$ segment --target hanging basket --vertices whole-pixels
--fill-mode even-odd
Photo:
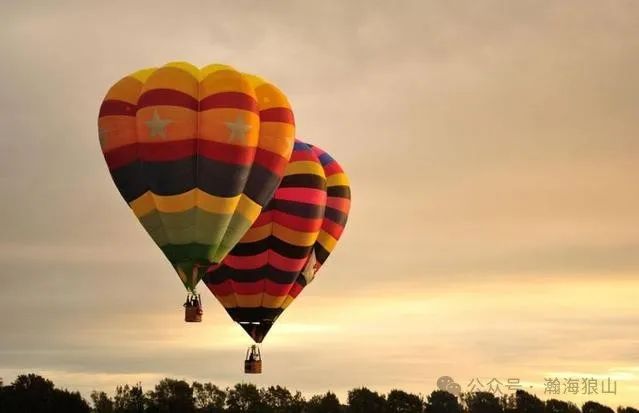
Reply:
[[[185,322],[201,322],[202,320],[202,316],[203,312],[201,306],[186,306],[185,309]]]
[[[261,374],[262,372],[262,361],[260,360],[247,360],[245,361],[244,370],[245,374]]]

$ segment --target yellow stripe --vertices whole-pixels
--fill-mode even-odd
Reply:
[[[253,308],[261,306],[262,298],[263,293],[256,293],[258,294],[244,295],[240,294],[236,294],[237,302],[238,307],[246,307]]]
[[[257,145],[260,148],[277,154],[287,159],[290,157],[293,147],[295,132],[295,126],[286,123],[276,122],[261,122],[259,128],[259,139]]]
[[[318,232],[306,232],[296,231],[276,223],[271,224],[273,227],[272,234],[281,240],[293,245],[298,246],[312,246],[316,241],[318,236]]]
[[[290,109],[290,105],[285,95],[275,86],[256,76],[244,74],[244,76],[248,78],[251,84],[255,90],[259,105],[261,110],[284,107],[285,108]]]
[[[247,196],[245,194],[241,194],[241,196],[235,212],[240,214],[250,221],[251,223],[255,221],[259,215],[262,209],[262,207]]]
[[[197,198],[197,206],[201,209],[210,213],[231,214],[235,211],[241,201],[241,195],[233,197],[220,197],[211,195],[198,189],[195,189]]]
[[[320,163],[311,161],[299,161],[295,162],[292,162],[287,165],[284,175],[286,176],[298,174],[314,174],[323,177],[325,176],[324,171]]]
[[[149,77],[157,68],[153,67],[154,68],[148,68],[139,70],[135,72],[130,75],[129,76],[138,80],[143,83],[146,82],[146,81]]]
[[[110,88],[105,97],[104,100],[119,100],[127,102],[133,105],[137,104],[140,93],[143,86],[143,82],[131,76],[127,76],[116,83]]]
[[[345,173],[339,173],[327,177],[327,186],[348,186],[349,182],[348,178]]]
[[[289,295],[283,296],[274,296],[264,293],[258,293],[256,294],[249,294],[245,295],[239,294],[230,294],[226,296],[215,296],[225,308],[234,308],[238,307],[249,308],[263,307],[268,308],[286,308],[295,299]]]
[[[241,243],[249,243],[258,241],[263,239],[267,237],[271,234],[272,230],[272,226],[271,222],[266,224],[259,227],[251,228],[245,233],[240,242]]]
[[[185,93],[197,99],[198,97],[198,82],[195,76],[181,67],[171,66],[166,65],[153,72],[151,76],[146,81],[144,85],[143,92],[153,89],[171,89]]]
[[[241,73],[236,71],[231,67],[214,66],[202,69],[200,85],[200,100],[217,93],[228,92],[238,92],[246,94],[255,99],[255,92],[248,79],[244,77]]]
[[[222,296],[216,295],[216,297],[223,307],[228,308],[234,308],[238,306],[235,294],[228,294],[230,295]]]
[[[148,191],[128,204],[138,218],[146,215],[151,212],[155,210],[155,205],[152,194]]]
[[[191,64],[187,62],[181,61],[176,61],[174,62],[170,62],[163,66],[166,67],[172,67],[180,69],[190,74],[193,78],[198,79],[200,78],[200,71],[198,68]]]
[[[196,206],[206,212],[224,214],[232,214],[236,209],[240,200],[240,195],[233,197],[219,197],[211,195],[198,189],[194,189],[179,195],[164,196],[156,195],[149,191],[130,203],[130,206],[137,217],[141,217],[157,209],[160,212],[173,213],[186,211]]]
[[[293,301],[294,299],[295,298],[289,295],[288,295],[284,301],[281,306],[282,309],[286,309]]]
[[[268,308],[280,308],[288,295],[280,296],[273,296],[268,294],[264,294],[262,302],[262,306]]]
[[[204,67],[200,70],[200,77],[199,79],[200,81],[206,77],[210,74],[215,72],[227,70],[228,71],[234,71],[236,70],[232,67],[227,65],[221,64],[211,64]]]
[[[328,233],[322,230],[319,235],[317,239],[317,240],[324,248],[327,252],[331,252],[334,248],[337,242],[338,241],[334,238]]]

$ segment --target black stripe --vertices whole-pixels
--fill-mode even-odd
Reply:
[[[275,210],[300,217],[315,219],[324,215],[324,205],[311,204],[293,201],[273,199],[269,204],[269,208],[266,210]]]
[[[233,256],[241,256],[241,257],[257,255],[266,251],[269,249],[270,237],[269,236],[257,241],[244,243],[240,243],[236,244],[229,254]]]
[[[254,163],[251,168],[246,185],[243,192],[252,200],[261,206],[266,205],[272,197],[280,182],[280,177],[261,165]]]
[[[245,243],[238,243],[228,255],[244,257],[256,255],[264,252],[268,250],[274,251],[280,255],[290,258],[304,258],[309,255],[311,247],[294,245],[286,242],[272,235],[258,241]]]
[[[231,316],[234,321],[238,322],[242,321],[247,322],[259,322],[266,321],[272,323],[276,321],[279,316],[284,310],[280,308],[275,309],[262,307],[255,307],[253,308],[230,308],[226,309],[227,313]]]
[[[272,250],[281,255],[289,258],[298,259],[304,258],[308,257],[311,251],[312,246],[300,246],[291,244],[284,241],[280,239],[275,236],[270,236],[270,246]]]
[[[296,279],[295,283],[299,285],[302,289],[306,287],[307,283],[306,278],[302,275],[301,275]]]
[[[323,264],[326,260],[330,254],[319,242],[315,242],[314,248],[316,259],[319,263]]]
[[[140,161],[135,161],[110,172],[114,182],[121,195],[125,200],[128,203],[136,199],[145,193],[147,189],[147,184],[141,178],[141,171],[142,165]]]
[[[161,162],[146,162],[138,160],[112,171],[113,179],[126,201],[130,202],[150,189],[154,194],[164,196],[180,194],[196,188],[195,172],[197,167],[197,188],[211,195],[225,197],[233,197],[241,194],[248,177],[250,170],[249,166],[236,165],[213,160],[200,156],[192,156],[175,161]]]
[[[327,196],[330,197],[335,197],[351,199],[351,194],[350,187],[348,186],[329,186],[327,189]]]
[[[308,188],[326,190],[326,182],[325,178],[319,175],[313,174],[295,174],[291,175],[285,176],[279,186],[281,188]]]
[[[213,271],[206,274],[203,279],[206,284],[215,285],[220,284],[228,280],[245,283],[258,282],[267,279],[273,282],[281,284],[288,284],[293,283],[298,276],[300,272],[289,272],[276,269],[269,265],[266,265],[256,269],[244,270],[233,269],[223,264]]]
[[[336,209],[326,206],[324,216],[337,224],[344,227],[347,221],[348,215]]]

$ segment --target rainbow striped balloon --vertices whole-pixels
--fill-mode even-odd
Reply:
[[[98,122],[100,142],[104,156],[115,185],[140,222],[174,267],[188,290],[193,291],[208,266],[221,261],[251,226],[270,199],[280,182],[293,147],[295,132],[293,113],[285,95],[274,86],[257,77],[241,73],[228,66],[212,65],[199,69],[185,62],[174,62],[159,68],[144,69],[123,78],[108,91],[100,109]]]
[[[342,233],[347,220],[350,207],[350,189],[347,177],[337,162],[322,150],[297,140],[284,177],[273,198],[241,240],[220,264],[211,266],[203,280],[234,321],[238,322],[257,343],[262,341],[275,321],[313,278],[334,248]]]

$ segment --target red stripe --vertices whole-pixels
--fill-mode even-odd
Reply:
[[[219,108],[232,108],[250,111],[256,113],[258,112],[257,103],[254,98],[244,93],[238,92],[221,92],[223,93],[218,93],[208,96],[200,101],[200,111]]]
[[[305,149],[303,150],[294,150],[289,160],[290,163],[298,161],[313,161],[319,163],[319,161],[317,157],[312,151]]]
[[[102,102],[99,113],[99,117],[108,116],[135,116],[137,109],[136,105],[132,104],[128,102],[117,100],[106,100]]]
[[[213,264],[207,269],[207,273],[209,273],[213,272],[219,268],[222,264],[220,263],[215,263],[217,264]]]
[[[294,298],[296,298],[303,289],[303,288],[300,284],[296,283],[295,283],[290,290],[288,295],[289,295]]]
[[[208,159],[232,164],[248,166],[254,162],[255,147],[245,147],[212,141],[196,139],[183,140],[164,142],[153,142],[135,143],[118,148],[108,152],[105,156],[108,166],[112,170],[127,164],[137,159],[152,162],[172,161],[195,155],[197,150],[197,154]]]
[[[227,255],[224,260],[224,264],[233,269],[243,270],[256,269],[262,267],[268,263],[269,252],[268,250],[256,255],[250,256],[241,256]]]
[[[164,142],[142,143],[137,143],[140,159],[146,161],[171,161],[191,156],[195,153],[196,142],[192,139],[187,140]]]
[[[257,228],[272,222],[272,211],[268,210],[270,211],[264,211],[260,213],[260,214],[254,223],[253,222],[252,228]]]
[[[232,164],[243,165],[251,165],[254,161],[256,154],[256,148],[235,145],[213,141],[203,140],[198,140],[198,154],[210,159]]]
[[[327,152],[324,151],[320,148],[316,146],[312,146],[312,151],[316,153],[318,157],[319,157]]]
[[[105,159],[108,166],[109,170],[114,170],[135,161],[138,157],[137,150],[137,143],[132,144],[128,145],[122,147],[116,148],[104,154]]]
[[[310,218],[305,218],[292,215],[279,211],[275,210],[273,212],[273,221],[286,227],[297,231],[310,232],[316,232],[321,228],[323,219],[320,216],[314,219]]]
[[[233,293],[240,295],[249,295],[260,294],[264,292],[264,280],[254,282],[246,283],[242,282],[238,282],[232,281],[233,288]]]
[[[264,292],[272,296],[283,297],[287,296],[290,290],[294,285],[294,283],[284,284],[279,284],[267,279],[264,286]]]
[[[261,122],[276,122],[287,123],[295,125],[293,113],[289,108],[277,107],[263,110],[259,113]]]
[[[172,89],[152,89],[144,92],[140,97],[138,103],[138,107],[140,108],[152,106],[165,105],[182,107],[196,111],[198,110],[198,100],[195,98],[183,92]]]
[[[345,213],[347,213],[350,209],[350,199],[338,197],[328,197],[326,202],[326,206],[336,209]]]
[[[257,147],[253,163],[261,166],[267,169],[280,177],[282,175],[288,163],[287,159],[279,155],[264,149]]]
[[[206,285],[214,295],[218,296],[225,296],[230,295],[234,293],[233,285],[232,284],[232,280],[226,280],[219,284],[214,284],[210,283]]]
[[[308,258],[291,258],[283,256],[279,254],[273,250],[268,250],[268,263],[275,268],[284,271],[296,272],[302,270]],[[248,257],[242,257],[245,259]]]
[[[252,295],[265,293],[275,297],[281,297],[283,298],[289,295],[295,297],[301,292],[302,288],[299,284],[295,283],[279,284],[267,279],[250,283],[236,282],[231,280],[227,280],[220,284],[207,284],[208,287],[214,295],[218,296],[241,295]]]
[[[339,239],[344,229],[344,227],[334,222],[329,219],[324,219],[322,225],[321,229],[330,235],[337,240]]]
[[[325,172],[326,177],[340,173],[343,173],[343,170],[337,162],[332,162],[328,164],[323,166],[323,168]]]
[[[325,205],[326,201],[326,191],[317,189],[305,188],[280,188],[276,190],[274,197],[276,199],[320,205]]]

